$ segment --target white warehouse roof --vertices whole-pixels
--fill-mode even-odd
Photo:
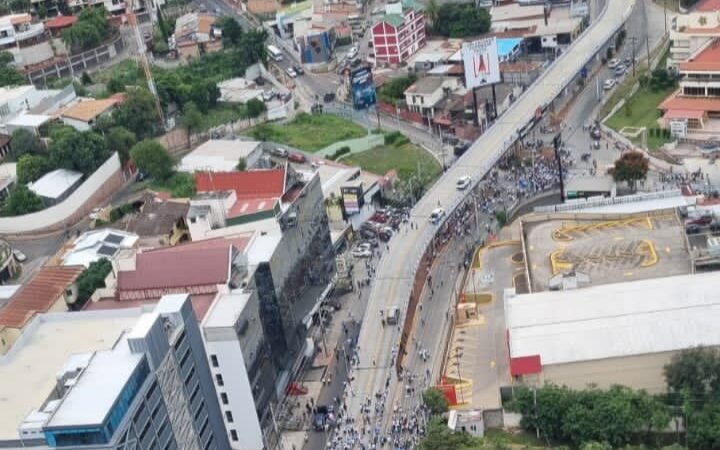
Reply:
[[[720,340],[717,325],[720,321],[720,273],[712,272],[598,286],[567,291],[554,291],[520,295],[505,300],[506,321],[510,336],[510,358],[539,355],[543,365],[557,364],[673,351],[698,346],[719,346]]]
[[[33,183],[28,183],[28,188],[41,197],[55,199],[60,197],[78,181],[83,177],[82,173],[64,169],[58,169],[46,174]]]
[[[229,140],[218,139],[216,140],[209,140],[184,157],[183,157],[177,170],[185,172],[206,171],[220,172],[235,171],[240,158],[247,158],[260,147],[260,142],[255,141]]]

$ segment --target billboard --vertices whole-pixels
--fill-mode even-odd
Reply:
[[[350,87],[354,109],[366,109],[376,104],[376,92],[371,69],[370,67],[361,67],[350,72]]]
[[[479,87],[500,82],[500,73],[497,40],[494,37],[463,44],[462,51],[462,55],[464,66],[466,88],[472,88]]]
[[[363,190],[361,186],[342,186],[341,191],[342,202],[345,216],[348,216],[359,213],[364,203],[363,194]]]

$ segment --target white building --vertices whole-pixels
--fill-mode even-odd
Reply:
[[[52,114],[76,100],[76,95],[72,84],[61,90],[40,90],[32,85],[13,87],[0,87],[0,133],[11,134],[14,130],[22,127],[37,133],[37,128],[49,120]]]
[[[720,346],[720,334],[717,330],[717,324],[720,319],[720,306],[714,294],[720,289],[720,272],[711,272],[597,286],[567,291],[553,291],[516,295],[512,289],[506,290],[505,301],[505,317],[507,326],[511,374],[518,380],[527,384],[542,385],[545,381],[576,388],[584,388],[589,384],[605,387],[621,384],[655,393],[665,392],[663,368],[678,351],[699,346],[711,347]]]
[[[229,172],[236,171],[238,163],[241,158],[245,160],[247,168],[252,168],[257,166],[262,154],[261,142],[251,141],[220,139],[214,139],[204,143],[182,158],[178,170],[192,173],[197,171],[212,172]]]
[[[720,4],[715,0],[703,0],[691,12],[676,15],[670,27],[670,56],[667,62],[668,66],[677,68],[679,64],[686,61],[699,52],[714,39],[720,37]]]
[[[447,77],[425,77],[420,79],[404,91],[406,103],[409,110],[418,112],[426,116],[433,117],[435,114],[435,107],[442,99],[459,86],[458,79]]]
[[[0,49],[7,49],[19,46],[26,43],[32,42],[33,39],[42,38],[45,28],[43,23],[32,23],[32,16],[28,13],[22,13],[20,14],[13,14],[0,17]]]
[[[105,258],[111,261],[116,260],[122,251],[136,248],[139,238],[137,234],[127,232],[120,230],[109,228],[94,230],[84,233],[73,242],[72,248],[68,249],[62,257],[63,265],[69,266],[80,265],[87,267],[93,262]]]
[[[472,410],[450,410],[448,414],[448,428],[454,431],[461,432],[467,432],[473,436],[482,438],[484,435],[484,423],[482,410],[478,409],[474,409]]]
[[[110,115],[120,100],[112,97],[107,99],[83,99],[62,111],[60,116],[63,122],[79,131],[86,131],[91,130],[99,118]]]
[[[43,199],[44,202],[48,205],[59,203],[72,193],[72,192],[81,182],[83,177],[82,173],[65,169],[57,169],[44,175],[39,179],[34,182],[28,184],[28,188]]]

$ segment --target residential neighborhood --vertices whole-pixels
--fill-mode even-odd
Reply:
[[[713,295],[720,282],[720,0],[358,0],[160,0],[146,1],[8,0],[0,4],[0,390],[0,446],[8,448],[270,450],[707,449],[719,447],[720,313]]]

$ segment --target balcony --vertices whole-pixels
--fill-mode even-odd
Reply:
[[[21,30],[16,30],[15,34],[15,38],[18,42],[38,37],[42,35],[45,31],[45,26],[41,23],[36,24],[31,24],[23,25]]]

